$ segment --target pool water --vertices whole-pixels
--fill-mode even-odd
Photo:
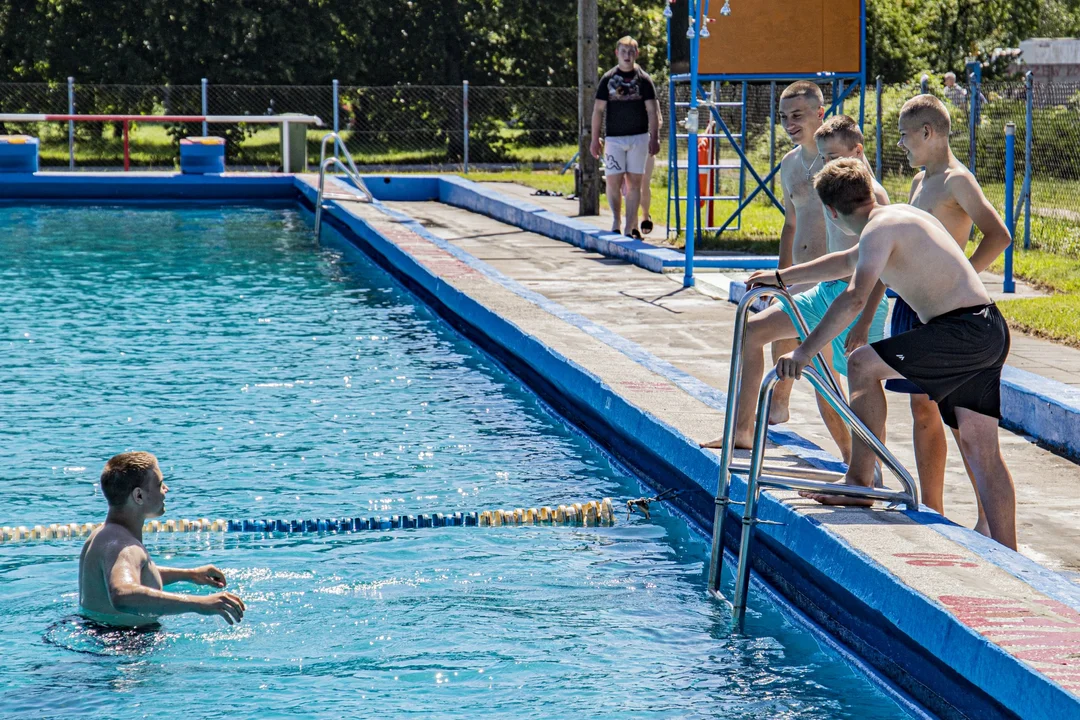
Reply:
[[[96,481],[106,458],[129,449],[155,451],[170,487],[166,517],[310,517],[478,510],[640,496],[647,489],[551,413],[511,375],[465,341],[358,252],[330,235],[318,246],[302,213],[290,207],[173,208],[0,207],[0,402],[0,525],[100,520],[106,507]],[[75,620],[78,541],[0,544],[1,715],[103,718],[181,713],[199,717],[404,715],[772,718],[905,717],[891,700],[758,596],[745,635],[730,635],[728,609],[705,596],[708,545],[661,509],[649,520],[621,515],[614,527],[448,528],[302,537],[202,534],[147,536],[148,550],[163,565],[217,564],[249,607],[241,625],[193,615],[166,618],[156,632],[98,634]]]

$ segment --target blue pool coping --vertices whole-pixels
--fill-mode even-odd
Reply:
[[[1080,458],[1080,389],[1021,369],[1006,365],[1003,369],[1000,388],[1001,398],[1001,424],[1008,429],[1024,433],[1049,447],[1073,458]],[[746,284],[741,281],[730,281],[729,301],[737,304],[746,293]],[[751,308],[754,312],[764,309],[768,305],[760,298]]]
[[[855,650],[885,676],[941,717],[1038,717],[1053,718],[1077,711],[1076,699],[1051,680],[995,646],[942,607],[911,590],[887,570],[834,535],[812,517],[801,515],[769,496],[763,497],[761,517],[785,523],[760,533],[760,546],[754,557],[754,570],[804,613]],[[559,412],[587,432],[611,454],[660,489],[678,488],[677,510],[704,533],[710,534],[718,459],[672,427],[622,399],[597,377],[434,275],[363,220],[333,207],[328,215],[332,224],[461,332],[510,368]],[[403,215],[382,207],[382,212],[493,279],[499,272],[447,243]],[[931,512],[907,513],[915,521],[973,535]],[[1017,554],[1004,551],[1037,582],[1046,570]],[[736,548],[739,530],[734,513],[728,513],[733,522],[726,523],[725,545]],[[1000,551],[971,542],[977,552],[995,565]],[[745,498],[745,481],[736,476],[732,491],[734,501]],[[953,664],[965,665],[977,680],[955,671]],[[900,632],[888,618],[904,618],[904,628]],[[1026,704],[1038,697],[1036,713]],[[504,286],[513,289],[514,281],[505,278]],[[1080,610],[1080,596],[1070,606]]]
[[[803,516],[768,495],[762,497],[761,517],[785,523],[761,528],[753,569],[798,609],[859,654],[878,671],[941,717],[1015,717],[1058,718],[1078,715],[1076,697],[963,624],[945,608],[912,591],[885,568],[833,534],[811,516]],[[711,533],[713,500],[719,468],[718,458],[666,423],[629,403],[596,376],[441,279],[361,219],[332,202],[326,221],[438,312],[449,323],[510,368],[558,412],[583,429],[608,452],[660,489],[677,488],[676,509],[706,534]],[[312,207],[314,190],[297,178],[268,176],[257,181],[232,183],[244,176],[201,177],[160,175],[153,179],[110,174],[65,176],[51,173],[28,176],[0,176],[0,200],[92,202],[144,200],[167,201],[214,200],[251,201],[290,198]],[[956,539],[978,555],[1075,610],[1080,610],[1080,591],[1024,557],[978,538],[931,512],[917,512],[906,515]],[[367,182],[377,198],[389,200],[457,200],[484,189],[462,178],[369,176]],[[398,213],[397,221],[515,292],[514,282]],[[520,221],[532,224],[539,233],[558,218],[518,209]],[[686,389],[698,381],[673,374],[656,358],[650,367]],[[725,545],[736,548],[740,527],[737,521],[725,523]],[[709,388],[708,403],[723,410],[724,394]],[[736,501],[745,496],[745,482],[736,476],[731,493]],[[793,435],[789,438],[811,453],[815,446]],[[17,197],[10,188],[28,184]],[[623,340],[626,351],[637,347]],[[513,209],[500,208],[511,218]]]

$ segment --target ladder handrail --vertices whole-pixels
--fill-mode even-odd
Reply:
[[[331,139],[335,139],[334,156],[337,157],[339,147],[347,161],[351,170],[353,175],[360,176],[358,171],[351,155],[347,149],[345,142],[338,133],[333,131],[324,135],[321,141],[320,154],[320,168],[326,160],[326,150],[327,142]]]
[[[342,171],[360,193],[356,200],[362,202],[373,202],[374,198],[361,177],[353,159],[346,147],[344,141],[337,132],[329,132],[322,138],[320,152],[319,178],[315,217],[315,232],[316,238],[320,237],[326,170],[333,167]],[[330,158],[326,158],[326,150],[327,142],[331,139],[335,140],[335,152]],[[337,151],[339,147],[347,162],[348,167],[339,159]]]
[[[779,380],[775,368],[765,377],[759,393],[759,405],[753,446],[748,474],[733,606],[733,619],[736,627],[741,628],[744,621],[751,561],[750,552],[754,530],[757,523],[757,505],[762,485],[782,489],[811,490],[826,493],[904,503],[909,511],[919,510],[919,492],[915,480],[891,452],[864,424],[818,372],[808,367],[803,370],[803,375],[826,400],[860,439],[867,444],[878,458],[900,481],[905,490],[901,493],[869,487],[842,486],[829,482],[771,476],[763,480],[761,474],[764,457],[770,407],[775,387]]]
[[[746,323],[752,303],[761,297],[773,296],[791,311],[796,320],[796,327],[803,339],[811,332],[789,293],[781,288],[762,286],[747,291],[741,300],[736,311],[724,423],[719,476],[715,504],[709,582],[709,591],[718,592],[720,586],[723,556],[723,529],[729,497],[730,479],[734,440],[736,404],[742,380],[742,349]],[[834,390],[842,396],[839,384],[820,352],[814,359],[815,366],[824,372]]]

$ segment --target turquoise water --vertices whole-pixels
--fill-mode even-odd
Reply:
[[[0,458],[0,525],[99,520],[106,506],[96,483],[103,461],[119,451],[142,448],[157,453],[170,488],[166,517],[302,517],[454,511],[640,496],[644,488],[546,409],[511,376],[458,336],[357,252],[339,244],[315,245],[303,217],[291,208],[206,209],[0,208]],[[776,718],[904,717],[889,699],[757,596],[745,636],[729,635],[729,613],[705,595],[707,545],[662,511],[608,528],[451,528],[289,538],[215,534],[147,536],[148,549],[161,565],[217,564],[250,608],[242,624],[230,628],[217,618],[170,616],[156,632],[99,637],[74,621],[79,542],[57,541],[0,545],[0,632],[4,654],[0,685],[0,715],[36,717],[51,714],[103,718],[181,713],[196,717],[344,716],[369,712],[381,715]]]

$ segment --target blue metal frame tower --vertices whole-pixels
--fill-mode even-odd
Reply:
[[[682,227],[684,217],[686,233],[684,287],[693,286],[695,242],[702,231],[736,229],[740,228],[742,211],[762,191],[783,214],[783,206],[768,185],[781,167],[777,162],[764,177],[754,167],[747,154],[746,122],[746,103],[749,83],[808,81],[832,83],[832,99],[826,115],[834,113],[857,91],[859,98],[859,127],[864,123],[866,82],[866,0],[860,0],[860,47],[858,72],[709,74],[698,73],[701,32],[708,38],[707,21],[711,0],[690,0],[687,37],[689,41],[689,73],[671,75],[669,82],[668,134],[669,138],[668,179],[668,227],[671,211],[674,206],[676,230]],[[738,197],[717,195],[702,196],[697,175],[700,169],[739,169],[739,193]],[[697,158],[698,138],[709,136],[728,143],[738,158],[738,165],[718,163],[714,160],[702,167]],[[700,217],[700,201],[709,199],[737,201],[736,210],[720,226],[702,228]],[[711,82],[741,83],[741,103],[719,102],[706,91],[703,84]],[[679,142],[686,139],[687,150],[686,175],[686,195],[679,195],[679,171],[685,168],[679,162]],[[740,126],[735,133],[721,115],[722,108],[741,106]],[[717,132],[701,134],[699,110],[705,106]],[[677,87],[689,83],[689,101],[677,102]],[[687,107],[687,115],[682,133],[676,120],[678,107]],[[741,12],[758,12],[750,6],[753,0],[735,0],[744,6]],[[669,65],[671,54],[671,20],[667,22]],[[748,180],[753,180],[753,188],[747,193]]]

